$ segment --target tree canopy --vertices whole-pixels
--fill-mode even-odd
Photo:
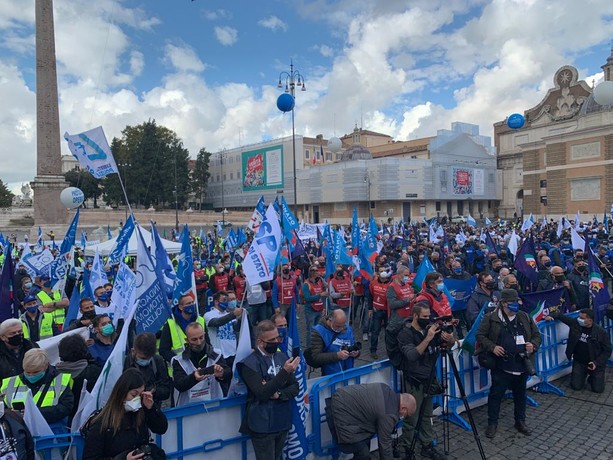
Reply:
[[[4,182],[0,179],[0,208],[6,208],[11,207],[14,195],[8,188]]]

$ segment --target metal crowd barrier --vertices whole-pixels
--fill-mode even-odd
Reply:
[[[613,320],[609,319],[605,316],[601,320],[600,324],[607,332],[610,340],[613,345]],[[613,352],[612,355],[608,361],[608,365],[613,365]]]

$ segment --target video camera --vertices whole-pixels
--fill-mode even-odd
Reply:
[[[342,345],[341,347],[341,351],[346,351],[350,353],[354,351],[359,351],[362,349],[362,345],[361,342],[357,342],[353,345]]]
[[[441,316],[430,318],[431,325],[438,325],[440,328],[439,333],[443,331],[450,334],[454,332],[455,327],[453,323],[453,318],[450,314],[446,316]]]

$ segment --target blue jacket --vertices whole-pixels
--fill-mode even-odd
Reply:
[[[323,343],[322,353],[336,353],[341,350],[343,346],[350,346],[354,344],[354,337],[352,328],[348,325],[344,331],[339,334],[336,333],[329,328],[320,323],[312,329],[321,336]],[[345,360],[338,360],[334,362],[327,362],[321,366],[322,376],[330,375],[353,368],[354,366],[354,358],[350,357]],[[317,354],[315,351],[316,347],[312,339],[313,360],[317,363]]]

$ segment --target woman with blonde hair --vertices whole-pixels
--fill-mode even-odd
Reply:
[[[153,394],[144,390],[145,384],[142,374],[136,368],[130,368],[125,371],[117,381],[106,404],[101,411],[88,422],[84,428],[85,440],[83,460],[115,459],[138,460],[143,458],[146,454],[156,460],[166,458],[163,450],[155,445],[150,438],[150,431],[156,434],[164,434],[169,426],[166,417],[154,403]]]

